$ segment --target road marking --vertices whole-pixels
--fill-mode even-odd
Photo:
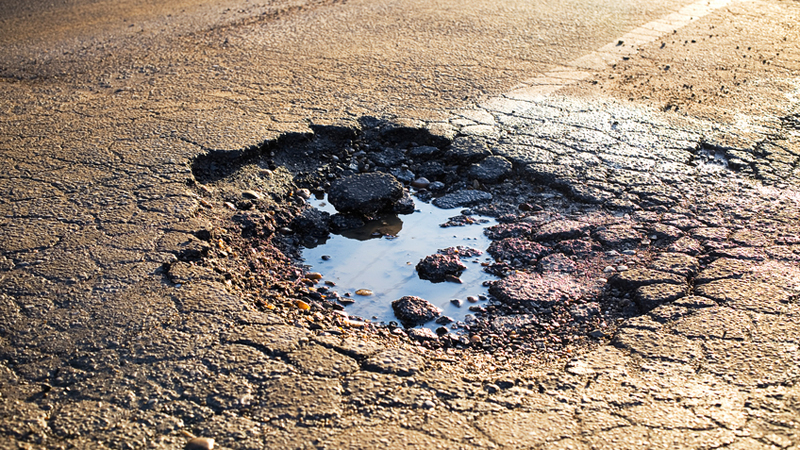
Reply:
[[[626,58],[636,54],[641,46],[650,43],[691,23],[709,14],[734,2],[736,0],[702,0],[686,6],[675,12],[636,28],[594,51],[554,69],[530,79],[521,82],[519,87],[497,97],[490,98],[479,105],[483,110],[511,113],[525,109],[530,106],[530,102],[536,101],[565,87],[592,77],[594,72],[602,70]],[[459,115],[466,117],[473,112],[462,111]]]

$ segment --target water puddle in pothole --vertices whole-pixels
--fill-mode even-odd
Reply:
[[[407,295],[421,297],[442,309],[442,314],[460,322],[470,313],[468,297],[485,298],[487,289],[482,283],[496,278],[482,270],[481,263],[493,261],[486,251],[491,241],[483,234],[484,228],[498,224],[492,217],[470,216],[474,219],[484,219],[486,223],[441,227],[450,218],[460,214],[461,209],[445,210],[415,199],[416,211],[411,215],[385,216],[360,228],[333,235],[323,244],[302,250],[304,262],[312,271],[321,273],[324,281],[335,283],[329,289],[345,299],[345,310],[348,314],[384,324],[397,320],[391,306],[393,301]],[[460,259],[467,268],[460,276],[461,283],[448,281],[435,283],[419,278],[416,267],[420,260],[443,249],[457,246],[465,246],[480,250],[482,255]],[[337,211],[324,200],[311,198],[309,204],[333,215]],[[431,321],[424,326],[434,329],[440,326]],[[370,290],[372,295],[357,295],[360,290]],[[451,303],[452,298],[464,301],[461,306]],[[486,300],[480,300],[476,305],[485,305]]]

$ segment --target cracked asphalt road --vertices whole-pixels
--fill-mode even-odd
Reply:
[[[448,2],[218,2],[212,5],[186,1],[166,7],[139,1],[117,11],[109,3],[1,4],[0,99],[0,193],[0,436],[5,448],[184,448],[184,432],[214,438],[222,448],[358,448],[423,446],[449,448],[791,448],[798,446],[798,312],[800,243],[798,90],[800,8],[795,1],[721,2],[699,18],[662,20],[689,2],[633,3],[623,8],[606,3]],[[342,335],[321,334],[271,311],[261,311],[217,279],[192,271],[180,285],[166,281],[162,267],[205,245],[197,231],[215,228],[200,211],[202,201],[190,187],[192,158],[211,150],[238,150],[316,124],[348,123],[371,114],[451,138],[462,135],[485,141],[495,154],[513,161],[528,183],[554,188],[567,199],[651,228],[676,240],[658,253],[681,254],[698,260],[682,297],[620,323],[615,335],[565,361],[471,352],[454,355],[346,330]],[[633,268],[617,286],[639,300],[655,296],[672,266],[657,261]],[[641,43],[610,61],[607,54],[639,37]],[[612,51],[590,54],[610,43]]]

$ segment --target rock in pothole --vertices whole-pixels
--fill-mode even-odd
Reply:
[[[434,319],[440,315],[442,310],[429,302],[419,297],[413,296],[405,296],[392,302],[392,307],[397,318],[402,322],[405,327],[409,328],[426,323]]]
[[[410,184],[416,179],[416,175],[407,168],[400,167],[396,167],[388,171],[400,181],[406,184]]]
[[[431,329],[427,328],[412,328],[406,331],[409,337],[418,341],[434,341],[438,340],[438,336]]]
[[[543,276],[519,272],[492,284],[488,292],[503,303],[514,305],[545,307],[550,307],[558,303],[565,302],[571,299],[576,299],[583,295],[584,291],[580,284],[571,277],[562,275],[547,275]]]
[[[551,250],[538,243],[519,238],[509,238],[493,242],[486,251],[497,260],[510,261],[516,263],[527,265],[535,264],[542,257],[548,254]]]
[[[274,221],[263,214],[255,212],[243,211],[233,216],[232,220],[240,226],[243,234],[249,237],[264,238],[272,235],[275,230],[275,226]]]
[[[447,158],[460,163],[470,163],[482,160],[492,154],[485,143],[477,139],[466,137],[459,137],[453,141],[449,149],[446,150],[445,155]]]
[[[392,207],[391,212],[397,214],[410,214],[414,213],[415,209],[415,204],[413,198],[404,189],[404,194],[401,199],[396,202]]]
[[[321,239],[329,237],[329,226],[331,217],[329,213],[313,208],[311,208],[304,211],[293,219],[291,226],[293,230],[301,234]]]
[[[371,154],[369,158],[376,166],[390,167],[394,167],[399,165],[405,161],[405,155],[399,149],[387,148],[382,151]]]
[[[391,210],[395,204],[403,198],[404,190],[402,184],[391,174],[376,172],[374,173],[366,173],[353,175],[339,179],[332,183],[328,196],[329,201],[339,212],[369,215],[379,212]]]
[[[507,177],[511,174],[514,165],[506,159],[500,156],[489,156],[482,161],[471,165],[469,171],[469,176],[478,180],[484,183],[495,183]]]
[[[439,148],[432,146],[418,146],[416,147],[411,147],[408,152],[408,155],[414,158],[418,158],[422,159],[427,158],[432,158],[437,156],[442,152]]]
[[[433,204],[438,207],[444,209],[451,209],[461,207],[473,206],[491,201],[493,197],[490,193],[478,190],[459,190],[435,199],[433,200]]]
[[[435,161],[427,161],[418,165],[416,168],[415,172],[417,176],[425,177],[430,180],[434,180],[439,178],[448,173],[443,163],[433,160]]]
[[[482,255],[483,253],[481,250],[474,248],[466,246],[457,246],[453,247],[449,247],[444,249],[439,249],[437,253],[443,255],[456,255],[460,257],[468,258]]]
[[[459,257],[454,254],[434,254],[424,258],[417,264],[416,269],[420,278],[437,283],[446,281],[452,278],[458,278],[467,267],[461,262]]]

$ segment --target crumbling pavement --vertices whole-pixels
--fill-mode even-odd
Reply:
[[[358,329],[329,333],[308,328],[304,313],[280,314],[249,300],[226,283],[226,275],[193,263],[206,254],[219,227],[206,212],[227,206],[210,202],[193,186],[192,159],[208,151],[164,128],[163,122],[131,113],[122,137],[119,125],[97,119],[114,101],[97,95],[86,101],[64,92],[47,94],[47,86],[9,83],[4,98],[15,110],[3,122],[4,153],[0,346],[0,432],[10,448],[182,448],[186,440],[180,431],[212,437],[224,448],[326,448],[424,445],[451,448],[532,448],[677,447],[786,448],[796,444],[798,249],[798,112],[791,102],[772,104],[781,113],[753,118],[748,126],[578,94],[491,104],[425,126],[436,136],[485,142],[492,154],[512,162],[521,179],[539,188],[539,197],[507,190],[504,201],[531,209],[520,215],[540,217],[539,232],[552,222],[602,216],[604,223],[591,222],[590,239],[602,245],[636,236],[630,243],[646,259],[611,256],[614,273],[600,267],[595,279],[608,278],[608,297],[627,302],[628,314],[608,336],[599,336],[562,359],[545,360],[540,353],[430,349],[390,335],[368,338]],[[264,191],[290,197],[289,177],[270,177]],[[286,255],[272,253],[276,269],[294,271]],[[773,12],[797,8],[762,4]],[[70,112],[52,113],[67,104]]]

